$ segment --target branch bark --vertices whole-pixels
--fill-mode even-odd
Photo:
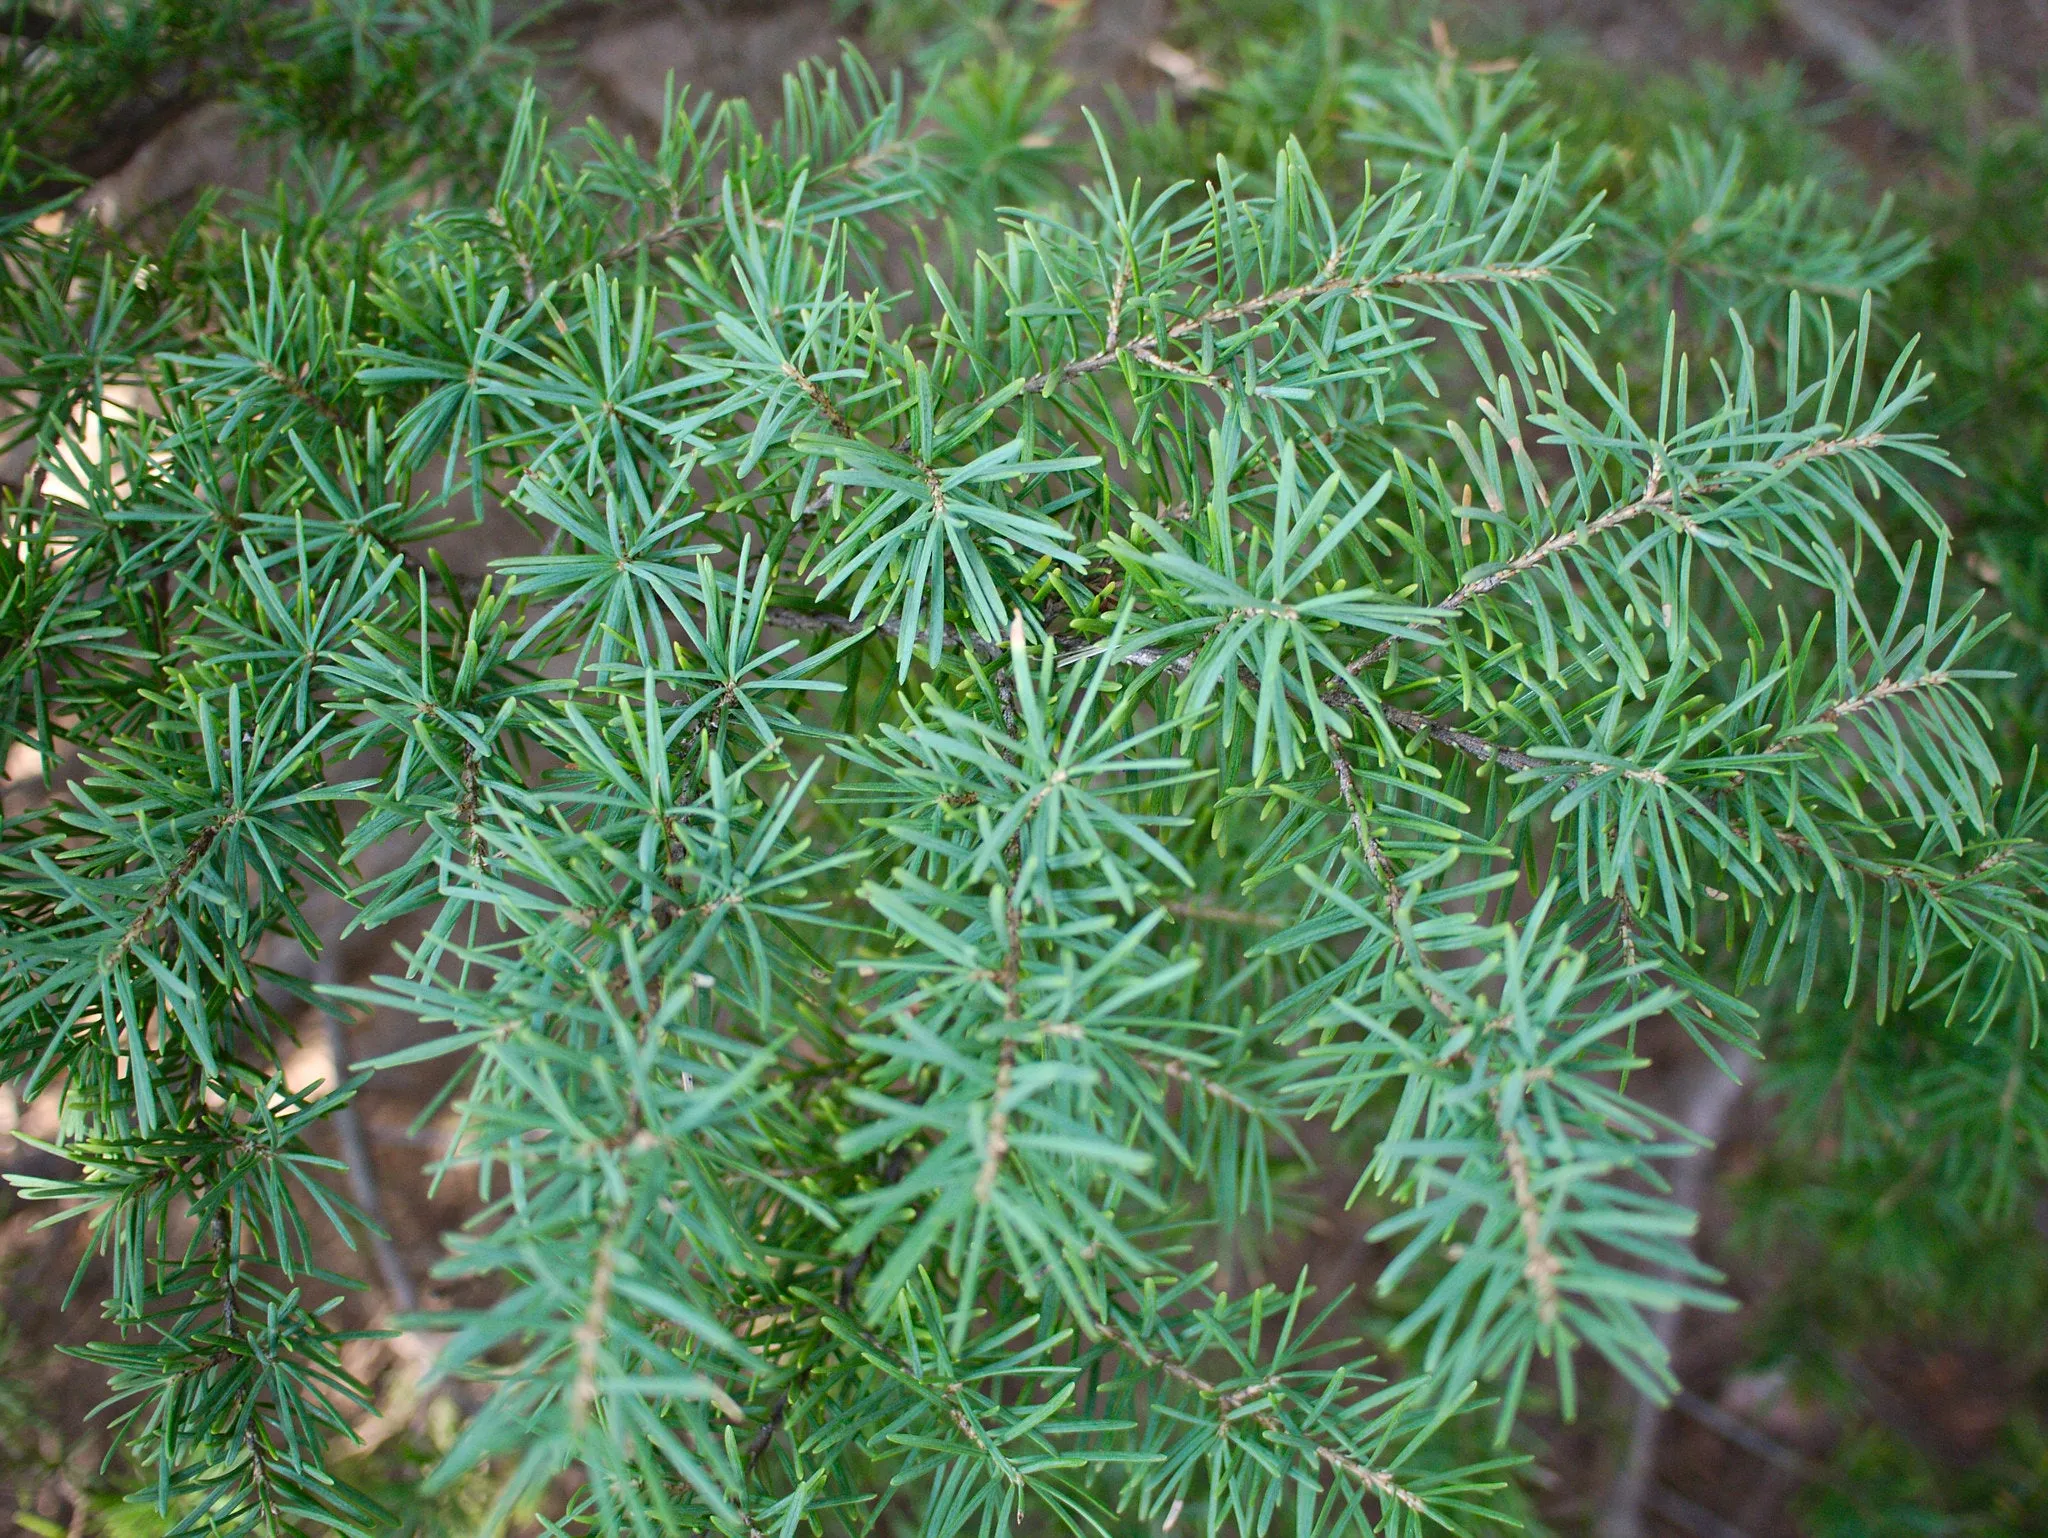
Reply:
[[[1700,1208],[1713,1172],[1714,1145],[1719,1142],[1742,1094],[1749,1059],[1732,1056],[1728,1070],[1710,1062],[1701,1066],[1680,1118],[1689,1131],[1706,1140],[1706,1145],[1676,1166],[1669,1200],[1697,1213]],[[1635,1395],[1628,1445],[1621,1468],[1604,1501],[1597,1528],[1598,1538],[1643,1538],[1647,1531],[1644,1519],[1656,1491],[1656,1459],[1669,1406],[1639,1392]],[[1684,1317],[1682,1309],[1659,1314],[1651,1327],[1668,1354],[1676,1347]]]
[[[1133,1356],[1143,1365],[1190,1388],[1203,1397],[1217,1401],[1227,1413],[1270,1396],[1273,1385],[1262,1383],[1227,1392],[1177,1361],[1153,1351],[1132,1331],[1112,1327],[1099,1335]],[[1370,1467],[1340,1449],[1310,1441],[1317,1462],[1347,1476],[1371,1490],[1385,1502],[1397,1503],[1420,1518],[1432,1515],[1422,1499],[1396,1481],[1390,1473]],[[1290,1433],[1277,1413],[1269,1408],[1253,1412],[1250,1419],[1265,1430],[1285,1439]]]
[[[1382,290],[1410,287],[1484,286],[1538,281],[1551,275],[1551,268],[1540,266],[1487,265],[1441,272],[1415,271],[1396,273],[1377,280],[1356,280],[1337,276],[1349,252],[1334,251],[1316,279],[1211,308],[1166,327],[1165,340],[1182,341],[1211,326],[1238,320],[1255,320],[1288,304],[1339,294],[1362,298]],[[1016,388],[1017,395],[1040,394],[1076,378],[1110,368],[1127,355],[1176,373],[1189,372],[1158,355],[1153,337],[1144,335],[1118,340],[1114,323],[1102,349],[1025,378]]]

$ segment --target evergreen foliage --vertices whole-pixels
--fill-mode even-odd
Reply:
[[[1658,1312],[1724,1303],[1659,1172],[1697,1141],[1629,1092],[1646,1021],[1676,1019],[1710,1058],[1754,1052],[1763,1008],[1843,1032],[1906,1016],[1955,1045],[1929,1094],[1958,1126],[2004,1108],[2012,1150],[1947,1182],[2011,1209],[2048,1112],[2034,1064],[2044,970],[2042,797],[1991,713],[1986,625],[1924,489],[1948,464],[1925,430],[1931,379],[1877,324],[1874,297],[1922,259],[1912,238],[1823,216],[1820,190],[1746,180],[1740,148],[1688,133],[1626,169],[1561,137],[1520,75],[1425,56],[1356,73],[1338,170],[1250,87],[1232,159],[1165,186],[1128,171],[1189,155],[1165,130],[1098,152],[1078,193],[1035,139],[1053,94],[1012,59],[919,102],[854,58],[791,77],[777,122],[681,95],[650,150],[596,128],[554,133],[489,19],[361,5],[309,12],[244,87],[258,123],[291,151],[274,196],[225,221],[204,206],[152,245],[68,221],[23,140],[6,168],[4,381],[36,470],[3,505],[5,737],[81,771],[0,836],[0,1076],[63,1094],[65,1178],[20,1182],[105,1255],[111,1410],[174,1532],[376,1531],[387,1518],[341,1457],[364,1410],[312,1230],[369,1231],[314,1144],[375,1067],[445,1056],[481,1208],[442,1263],[487,1303],[426,1319],[480,1395],[435,1479],[499,1470],[497,1518],[543,1505],[561,1531],[918,1532],[1459,1531],[1513,1505],[1501,1444],[1537,1380],[1571,1412],[1590,1362],[1668,1392]],[[1234,1290],[1218,1269],[1231,1232],[1281,1216],[1312,1149],[1351,1172],[1391,1258],[1365,1316],[1298,1285]],[[324,891],[369,929],[423,915],[423,939],[371,987],[312,986],[276,960]],[[375,1005],[433,1026],[427,1045],[324,1086],[283,1082],[297,1015]],[[462,579],[435,544],[473,528],[516,530],[522,552]],[[54,120],[76,103],[15,55],[7,85]],[[996,228],[951,207],[1015,198]],[[1964,1048],[1997,1041],[2016,1081]]]

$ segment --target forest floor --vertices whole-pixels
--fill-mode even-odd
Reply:
[[[1524,48],[1594,56],[1627,73],[1691,72],[1704,62],[1755,79],[1788,63],[1800,70],[1800,93],[1877,186],[1940,174],[1926,139],[1871,103],[1872,48],[1946,58],[1987,111],[2037,111],[2048,72],[2047,0],[1447,0],[1439,8],[1454,44],[1477,56]],[[106,1436],[91,1414],[106,1386],[100,1371],[52,1349],[94,1337],[98,1310],[63,1306],[67,1282],[83,1261],[85,1299],[102,1289],[81,1224],[38,1228],[41,1217],[0,1186],[0,1422],[14,1445],[0,1447],[0,1532],[84,1532],[82,1491],[94,1482]],[[1749,1355],[1741,1312],[1687,1317],[1674,1346],[1685,1394],[1658,1424],[1639,1532],[1673,1538],[1776,1538],[1798,1534],[1789,1499],[1840,1427],[1773,1381],[1740,1372]],[[646,142],[657,130],[669,78],[715,95],[743,95],[772,115],[783,72],[806,58],[831,58],[858,19],[830,0],[617,0],[571,5],[551,32],[564,48],[548,82],[559,119],[591,113]],[[357,1325],[376,1326],[402,1305],[446,1307],[466,1301],[431,1279],[440,1233],[462,1222],[475,1193],[460,1177],[430,1187],[422,1171],[447,1136],[445,1114],[418,1124],[439,1088],[434,1064],[380,1075],[361,1102],[368,1156],[392,1245],[374,1269],[365,1257],[327,1256],[337,1268],[381,1275],[349,1304]],[[1877,1415],[1910,1423],[1914,1437],[1964,1461],[2006,1404],[1999,1364],[1958,1349],[1901,1344],[1893,1359],[1863,1363]],[[1172,85],[1173,51],[1200,59],[1198,30],[1177,25],[1172,0],[1072,0],[1083,11],[1062,54],[1084,104],[1114,88],[1137,103]],[[175,122],[87,196],[113,220],[208,185],[254,184],[232,110],[215,104]],[[1545,1515],[1561,1533],[1591,1533],[1628,1444],[1629,1401],[1616,1396],[1575,1424],[1535,1422],[1530,1441]],[[1729,1216],[1714,1192],[1758,1152],[1763,1112],[1688,1070],[1667,1073],[1658,1091],[1674,1114],[1697,1120],[1707,1110],[1719,1135],[1713,1169],[1693,1172],[1704,1199],[1703,1249],[1711,1259]],[[1324,1219],[1306,1244],[1245,1255],[1245,1269],[1289,1277],[1308,1250],[1345,1256],[1325,1281],[1369,1281],[1376,1260],[1342,1207],[1350,1172],[1331,1171]],[[382,1384],[382,1434],[427,1414],[407,1393],[423,1342],[359,1342],[349,1365]],[[54,1105],[0,1102],[0,1166],[14,1173],[56,1174],[62,1166],[9,1134],[54,1132]],[[394,969],[393,948],[410,937],[387,929],[340,945],[338,975],[353,980]],[[353,1024],[342,1052],[357,1061],[409,1044],[417,1023],[379,1014]],[[293,1081],[334,1078],[334,1042],[311,1016]],[[444,552],[459,573],[479,573],[502,551],[476,541]],[[1768,1266],[1730,1267],[1737,1299],[1755,1299],[1773,1286]],[[1726,19],[1742,9],[1762,19],[1738,33]],[[265,959],[287,969],[305,959],[280,952]]]

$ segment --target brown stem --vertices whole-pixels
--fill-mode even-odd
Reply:
[[[249,1345],[240,1321],[241,1301],[238,1279],[238,1257],[232,1223],[227,1205],[216,1211],[213,1223],[217,1247],[222,1258],[222,1313],[224,1334],[250,1350],[252,1360],[257,1354]],[[256,1418],[252,1415],[245,1425],[242,1440],[250,1461],[251,1476],[258,1502],[268,1529],[274,1536],[279,1530],[275,1497],[271,1487],[266,1451],[258,1434]]]
[[[468,864],[473,868],[481,868],[484,862],[479,825],[478,804],[480,793],[477,755],[472,747],[465,743],[462,750],[460,776],[461,794],[454,811],[455,820],[461,828]]]
[[[1135,1357],[1141,1364],[1188,1387],[1202,1397],[1216,1400],[1227,1416],[1262,1397],[1269,1397],[1275,1385],[1261,1382],[1244,1389],[1225,1391],[1175,1360],[1156,1353],[1128,1329],[1112,1324],[1105,1333],[1107,1339]],[[1419,1516],[1430,1515],[1422,1499],[1398,1483],[1390,1473],[1370,1467],[1342,1450],[1311,1440],[1309,1444],[1318,1462],[1357,1481],[1383,1499],[1393,1501]],[[1290,1436],[1289,1429],[1273,1409],[1256,1410],[1249,1419],[1265,1430],[1285,1439]]]
[[[346,428],[349,424],[341,409],[311,389],[302,375],[295,376],[265,360],[257,365],[259,371],[288,394],[334,426]]]
[[[983,1161],[974,1189],[977,1203],[985,1205],[992,1196],[1002,1161],[1009,1150],[1008,1126],[1009,1112],[1004,1102],[1011,1089],[1016,1057],[1015,1040],[1005,1038],[1001,1047],[985,1142]]]
[[[1286,927],[1288,920],[1276,914],[1240,909],[1202,899],[1171,900],[1163,905],[1170,914],[1190,922],[1210,922],[1266,930],[1276,930]]]
[[[1440,273],[1415,271],[1394,274],[1382,279],[1359,281],[1335,276],[1349,252],[1334,251],[1316,279],[1209,309],[1170,325],[1164,333],[1166,340],[1184,340],[1210,326],[1238,320],[1254,320],[1289,304],[1341,293],[1362,299],[1382,290],[1410,287],[1477,286],[1536,281],[1551,275],[1549,267],[1485,266]],[[1025,378],[1016,389],[1017,394],[1039,394],[1072,380],[1113,366],[1126,354],[1176,373],[1195,372],[1161,358],[1148,335],[1119,340],[1113,324],[1104,347],[1095,353]],[[1210,383],[1207,375],[1196,374],[1197,378]]]
[[[153,928],[163,907],[176,896],[182,886],[213,846],[221,834],[241,820],[244,814],[239,810],[219,814],[201,829],[169,876],[152,892],[111,951],[100,963],[100,971],[108,971]]]
[[[1381,713],[1389,723],[1405,731],[1426,736],[1481,762],[1496,763],[1515,771],[1554,769],[1556,764],[1515,749],[1501,746],[1484,737],[1422,713],[1390,705],[1381,705]],[[1356,698],[1347,694],[1341,697],[1350,699],[1356,709]],[[1333,695],[1325,695],[1325,701],[1330,702]]]
[[[1545,1327],[1556,1325],[1561,1304],[1556,1280],[1564,1266],[1543,1239],[1541,1207],[1534,1193],[1527,1155],[1517,1134],[1505,1119],[1498,1116],[1499,1104],[1496,1096],[1497,1124],[1504,1162],[1509,1173],[1527,1259],[1522,1272],[1536,1294],[1538,1318]]]
[[[1675,486],[1660,487],[1662,465],[1654,465],[1644,494],[1570,529],[1559,531],[1480,577],[1467,580],[1433,608],[1454,612],[1527,572],[1540,567],[1558,555],[1585,544],[1598,535],[1629,522],[1647,512],[1665,511],[1675,514],[1680,499],[1708,496],[1734,485],[1731,479],[1710,480],[1682,491]],[[1851,438],[1818,440],[1772,460],[1767,468],[1772,474],[1802,463],[1878,446],[1886,440],[1881,432]],[[1385,659],[1397,642],[1390,636],[1346,668],[1355,676]],[[1695,527],[1693,520],[1680,518],[1682,526]]]
[[[1325,737],[1325,747],[1366,866],[1382,885],[1388,924],[1397,946],[1419,974],[1422,960],[1415,952],[1399,919],[1400,889],[1393,866],[1367,825],[1362,797],[1356,785],[1354,772],[1333,733]],[[1447,1020],[1456,1021],[1458,1012],[1453,1001],[1432,985],[1425,985],[1425,991],[1431,1005]]]

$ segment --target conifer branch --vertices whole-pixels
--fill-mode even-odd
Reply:
[[[1731,478],[1715,478],[1682,491],[1675,485],[1659,487],[1663,469],[1661,461],[1653,465],[1646,493],[1572,528],[1554,534],[1479,577],[1468,579],[1434,607],[1452,613],[1565,553],[1587,544],[1600,535],[1629,523],[1648,512],[1658,511],[1675,514],[1681,498],[1702,499],[1743,484]],[[1881,432],[1852,437],[1823,439],[1773,459],[1767,472],[1779,473],[1805,463],[1882,446],[1886,439]],[[1354,676],[1384,661],[1398,643],[1391,637],[1372,648],[1348,668]]]
[[[1535,1293],[1539,1320],[1546,1326],[1553,1326],[1558,1322],[1560,1303],[1556,1279],[1564,1267],[1543,1239],[1542,1209],[1534,1193],[1526,1151],[1513,1128],[1497,1111],[1502,1156],[1511,1180],[1519,1227],[1528,1258],[1522,1271]]]
[[[340,408],[313,390],[306,382],[303,368],[299,375],[290,374],[267,359],[260,359],[256,366],[261,375],[334,427],[346,429],[352,426]]]
[[[1241,320],[1259,320],[1290,305],[1341,295],[1362,300],[1405,287],[1455,288],[1541,282],[1555,275],[1549,267],[1493,264],[1443,271],[1408,270],[1365,281],[1339,276],[1350,255],[1341,249],[1332,253],[1321,274],[1312,281],[1217,305],[1163,328],[1166,341],[1183,341],[1210,328]],[[1117,338],[1122,279],[1120,272],[1102,349],[1028,376],[1006,392],[1017,395],[1045,394],[1072,380],[1116,366],[1125,355],[1209,383],[1209,377],[1163,358],[1148,337]]]
[[[242,820],[243,812],[236,810],[219,813],[204,825],[186,848],[176,866],[148,896],[134,918],[122,932],[115,944],[101,959],[98,969],[103,973],[112,971],[126,954],[155,928],[163,908],[177,897],[186,882],[212,849],[218,838]]]
[[[1885,679],[1869,689],[1826,708],[1815,719],[1816,725],[1831,725],[1842,719],[1876,707],[1888,700],[1922,690],[1946,687],[1953,681],[1945,670],[1936,670],[1917,677],[1899,680]],[[1770,751],[1779,751],[1785,744],[1774,744]]]
[[[1335,1446],[1309,1438],[1299,1438],[1272,1408],[1253,1411],[1250,1420],[1284,1444],[1306,1442],[1306,1448],[1317,1462],[1359,1483],[1386,1502],[1396,1503],[1419,1516],[1434,1516],[1425,1502],[1386,1471],[1373,1468]],[[1143,1366],[1185,1386],[1200,1397],[1217,1403],[1227,1419],[1244,1407],[1270,1397],[1277,1385],[1261,1382],[1236,1391],[1225,1391],[1178,1361],[1152,1350],[1129,1328],[1114,1320],[1098,1321],[1094,1333],[1132,1355]]]
[[[974,1187],[976,1201],[985,1205],[992,1196],[1003,1160],[1009,1151],[1009,1110],[1007,1102],[1011,1092],[1016,1056],[1014,1040],[1005,1038],[999,1056],[980,1169]]]
[[[101,476],[90,509],[40,505],[0,611],[0,725],[87,756],[95,772],[0,830],[12,922],[0,926],[0,1062],[58,1085],[78,1178],[27,1187],[94,1226],[125,1318],[179,1318],[177,1332],[94,1347],[164,1488],[220,1491],[208,1523],[367,1532],[379,1522],[322,1460],[350,1384],[317,1286],[273,1289],[365,1235],[403,1305],[367,1167],[331,1197],[300,1132],[333,1115],[347,1164],[367,1158],[343,1098],[295,1091],[256,942],[310,936],[317,889],[359,930],[418,937],[348,999],[412,1017],[462,1085],[462,1128],[442,1163],[475,1166],[494,1203],[447,1260],[491,1306],[446,1315],[448,1363],[491,1363],[440,1478],[487,1464],[504,1500],[594,1532],[767,1527],[901,1491],[889,1520],[1001,1523],[1067,1488],[1148,1517],[1200,1498],[1255,1537],[1333,1538],[1372,1493],[1384,1526],[1492,1510],[1490,1464],[1462,1428],[1477,1383],[1510,1426],[1536,1352],[1591,1352],[1648,1382],[1665,1369],[1651,1313],[1713,1298],[1655,1175],[1674,1143],[1630,1083],[1643,1018],[1730,1033],[1752,988],[1937,997],[1978,1022],[2032,998],[2044,965],[2042,803],[1999,784],[2006,739],[1977,706],[1979,627],[1903,547],[1871,487],[1929,517],[1901,464],[1941,462],[1906,422],[1925,375],[1864,376],[1876,334],[1732,290],[1750,247],[1683,235],[1703,202],[1756,240],[1758,281],[1878,288],[1912,242],[1812,237],[1796,196],[1741,214],[1725,160],[1629,170],[1673,196],[1597,229],[1564,199],[1591,174],[1510,127],[1491,166],[1429,165],[1343,209],[1301,147],[1155,204],[1045,185],[997,248],[962,224],[910,268],[887,255],[890,209],[936,210],[1028,163],[944,86],[921,121],[859,66],[795,81],[773,133],[736,106],[666,124],[652,159],[597,128],[563,137],[463,42],[339,11],[292,16],[306,58],[374,58],[405,122],[358,147],[391,186],[280,190],[276,218],[241,231],[207,210],[142,284],[82,230],[0,229],[24,400],[92,400],[105,378],[161,380],[150,418],[99,422],[95,465],[150,465],[147,487]],[[1308,1287],[1211,1294],[1198,1257],[1275,1194],[1275,1167],[1319,1120],[1358,1129],[1403,1287],[1316,1324]],[[1709,369],[1636,354],[1662,314],[1580,325],[1605,298],[1635,306],[1644,247],[1676,232],[1665,265],[1744,321]],[[1490,424],[1458,442],[1487,498],[1484,553],[1403,423],[1433,421],[1443,389]],[[486,588],[418,580],[465,498],[493,552],[513,507],[523,529]],[[244,1254],[160,1267],[202,1181]],[[1384,1338],[1395,1389],[1351,1396],[1350,1336]],[[1398,119],[1457,78],[1443,59],[1384,98]],[[265,123],[311,124],[267,74],[245,84]],[[1027,119],[1037,86],[1021,63],[991,83]],[[1499,374],[1479,397],[1447,347]],[[1986,1122],[2031,1115],[2024,1084]],[[0,202],[36,180],[0,164]],[[1062,389],[1116,371],[1132,390]]]
[[[1206,900],[1174,899],[1164,905],[1167,911],[1180,918],[1193,922],[1211,922],[1256,929],[1275,930],[1285,926],[1286,920],[1274,914],[1241,909]]]

